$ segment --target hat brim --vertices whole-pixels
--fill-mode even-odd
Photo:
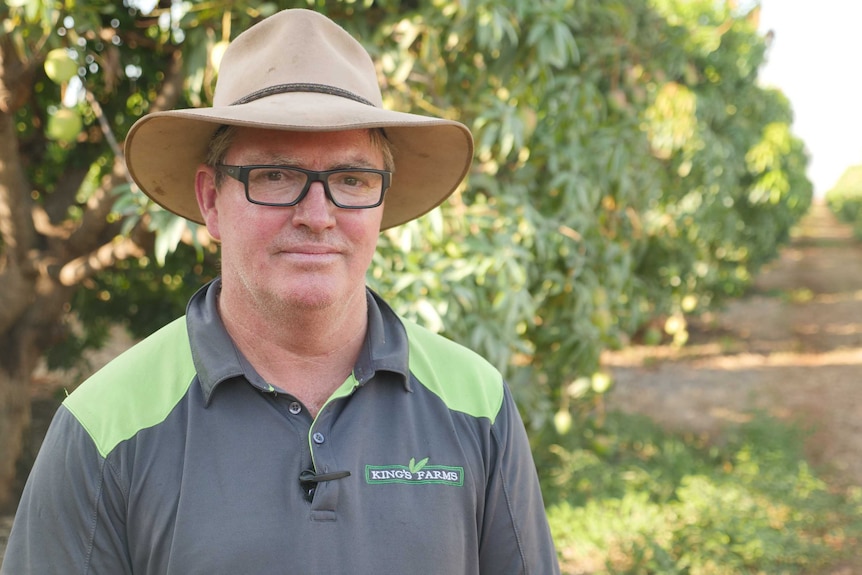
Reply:
[[[167,210],[197,223],[204,223],[193,191],[196,169],[205,159],[210,139],[221,124],[264,129],[316,132],[382,128],[392,143],[395,168],[391,186],[385,198],[381,230],[396,226],[421,216],[439,205],[456,189],[467,173],[472,162],[473,142],[469,130],[463,125],[454,121],[382,109],[333,95],[296,92],[275,95],[239,105],[158,112],[143,117],[133,125],[125,141],[126,162],[130,175],[145,194]]]

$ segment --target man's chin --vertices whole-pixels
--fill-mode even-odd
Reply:
[[[276,305],[286,312],[293,313],[304,310],[309,311],[317,311],[326,309],[334,306],[342,299],[334,288],[331,281],[324,283],[308,281],[281,291],[275,295]]]

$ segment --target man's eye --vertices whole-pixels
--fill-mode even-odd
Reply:
[[[349,188],[367,188],[373,186],[370,175],[369,174],[356,172],[351,172],[347,173],[338,174],[334,181],[338,184],[337,185]]]

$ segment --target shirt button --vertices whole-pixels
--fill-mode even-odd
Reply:
[[[296,402],[291,402],[288,409],[291,414],[296,415],[300,413],[302,409],[300,403]]]
[[[325,440],[325,438],[323,434],[319,432],[315,432],[312,437],[313,441],[317,444],[323,444]]]

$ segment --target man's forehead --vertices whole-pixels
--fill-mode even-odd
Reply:
[[[371,135],[372,129],[366,128],[346,130],[301,130],[275,129],[262,127],[242,126],[234,126],[234,140],[266,141],[281,140],[295,142],[307,142],[311,143],[318,142],[345,141],[368,142],[372,141]]]
[[[325,132],[304,132],[239,128],[229,150],[229,157],[240,157],[244,163],[268,163],[292,165],[300,162],[324,160],[353,165],[377,164],[381,158],[381,152],[373,143],[369,130],[360,130]]]

